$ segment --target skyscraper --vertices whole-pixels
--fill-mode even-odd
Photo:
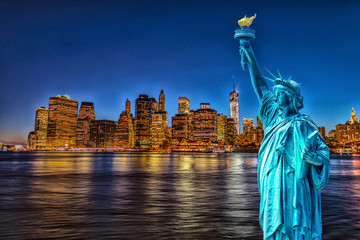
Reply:
[[[235,125],[234,119],[230,118],[227,119],[226,128],[226,138],[225,143],[233,145],[235,143],[235,139],[237,134],[237,131]]]
[[[239,115],[239,98],[238,91],[234,89],[233,90],[230,94],[230,118],[233,118],[235,123],[235,125],[237,132],[238,136],[240,133]]]
[[[255,144],[256,142],[257,133],[255,127],[253,123],[253,118],[244,118],[243,121],[243,131],[242,138],[243,142],[245,145],[250,144]]]
[[[175,141],[174,144],[176,144],[180,143],[183,139],[188,140],[189,140],[190,129],[189,128],[190,123],[188,114],[177,114],[173,117],[172,118],[172,137]]]
[[[325,128],[324,126],[319,126],[318,128],[319,132],[324,139],[326,139]]]
[[[255,128],[253,124],[253,118],[244,118],[243,121],[243,133],[249,133],[253,131],[254,129],[255,131]]]
[[[35,149],[36,147],[36,136],[35,131],[31,131],[30,133],[29,131],[28,138],[28,143],[27,148],[30,149]]]
[[[217,141],[221,141],[225,142],[226,138],[226,133],[227,117],[225,115],[221,114],[217,114]]]
[[[129,100],[127,99],[125,106],[125,111],[122,112],[116,124],[114,135],[114,147],[119,148],[133,148],[135,143],[135,138],[134,121],[135,121],[132,114],[131,113],[131,104]]]
[[[127,98],[125,105],[125,111],[130,114],[131,114],[131,103]]]
[[[200,106],[206,106],[206,108],[202,108],[197,110],[193,112],[192,124],[193,128],[193,134],[194,140],[198,141],[202,141],[206,142],[211,141],[217,141],[217,111],[212,109],[210,109],[210,105],[208,104],[203,104]]]
[[[35,127],[35,148],[38,149],[45,149],[46,147],[47,133],[48,123],[49,113],[49,109],[48,109],[44,107],[41,107],[36,110]]]
[[[91,145],[92,147],[101,148],[113,148],[114,140],[114,136],[115,122],[110,120],[104,120],[96,120],[92,121],[90,133],[91,135]]]
[[[161,112],[156,112],[152,114],[151,129],[151,144],[152,148],[157,149],[161,147],[164,143],[166,140],[166,134],[168,118],[167,112],[163,111]]]
[[[157,149],[163,146],[163,145],[166,140],[166,135],[165,133],[167,129],[168,123],[168,115],[166,111],[165,110],[165,95],[163,89],[161,89],[159,96],[159,100],[158,109],[153,108],[151,119],[151,145],[153,149]]]
[[[163,89],[161,89],[161,91],[159,95],[159,110],[160,112],[164,112],[165,110],[165,95]]]
[[[47,133],[47,140],[46,147],[52,149],[50,148],[69,147],[75,147],[76,143],[76,131],[77,123],[78,105],[78,101],[69,99],[71,98],[67,95],[59,95],[55,97],[50,97],[49,102],[49,115]]]
[[[148,95],[142,94],[136,99],[135,108],[135,142],[137,146],[143,149],[151,148],[150,147],[150,140],[151,132],[150,130],[152,113],[153,102],[155,106],[155,104],[153,100],[148,98]]]
[[[95,120],[95,116],[94,105],[92,102],[82,102],[80,107],[78,119],[77,123],[76,138],[76,143],[77,147],[84,148],[88,148],[91,146],[90,143],[90,136],[91,122]]]
[[[345,124],[340,124],[336,125],[336,140],[337,140],[339,144],[343,144],[360,141],[360,121],[358,117],[356,116],[354,108],[352,108],[352,110],[350,118]]]
[[[179,97],[178,100],[178,113],[181,114],[189,114],[190,112],[190,102],[188,98],[184,97]]]
[[[181,142],[183,139],[188,140],[190,139],[190,102],[188,98],[184,97],[179,97],[178,100],[178,114],[177,114],[173,117],[172,118],[172,134],[173,144],[177,144]]]

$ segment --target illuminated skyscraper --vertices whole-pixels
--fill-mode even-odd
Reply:
[[[226,132],[227,120],[227,116],[226,116],[222,114],[217,114],[217,141],[221,141],[225,142],[226,138]]]
[[[149,100],[148,95],[141,94],[136,100],[135,109],[135,140],[136,146],[141,147],[139,148],[145,149],[150,148],[151,138],[150,140],[151,132],[151,128],[150,130],[151,125],[152,109],[156,106],[155,99],[150,99]]]
[[[165,110],[165,95],[163,89],[161,89],[161,91],[159,95],[159,110],[157,111],[164,112]]]
[[[318,129],[323,138],[326,139],[325,131],[325,127],[321,126],[319,127],[318,128]]]
[[[151,145],[153,149],[157,149],[163,146],[163,145],[166,140],[166,131],[168,127],[168,115],[166,111],[165,110],[165,95],[163,89],[161,89],[161,91],[159,95],[159,101],[158,108],[154,107],[153,108],[151,119]],[[153,101],[153,105],[155,107],[154,103],[157,100]]]
[[[114,138],[115,122],[110,120],[93,120],[91,126],[91,131],[90,129],[91,138],[90,142],[92,147],[101,148],[113,148]]]
[[[126,110],[121,113],[115,128],[114,139],[114,147],[121,148],[133,148],[135,143],[135,132],[134,125],[135,119],[134,119],[132,114],[131,113],[131,104],[129,100],[127,100],[125,105],[125,109]]]
[[[346,123],[351,124],[360,123],[359,118],[356,116],[354,108],[352,108],[352,110],[350,118],[348,122]]]
[[[180,143],[183,139],[188,140],[189,140],[190,131],[189,127],[190,127],[189,115],[187,114],[177,114],[173,117],[172,118],[172,138],[177,141],[175,141],[175,144]]]
[[[151,116],[154,112],[158,112],[159,110],[159,104],[155,98],[150,98],[151,106]],[[152,116],[151,117],[152,119]]]
[[[190,102],[188,98],[184,97],[179,97],[178,100],[178,113],[181,114],[189,114],[190,112]]]
[[[49,115],[47,133],[47,139],[46,148],[73,147],[75,147],[76,143],[76,131],[77,123],[78,105],[78,101],[69,99],[71,98],[67,95],[59,95],[55,97],[50,97],[49,102]]]
[[[239,115],[239,98],[238,91],[234,89],[230,94],[230,118],[233,118],[235,123],[235,126],[237,130],[237,133],[239,136],[240,132]]]
[[[28,143],[27,148],[30,149],[35,149],[36,147],[36,136],[35,131],[31,131],[30,133],[29,131],[28,139]]]
[[[172,118],[172,134],[173,144],[177,144],[181,142],[183,139],[188,140],[190,139],[190,102],[188,98],[184,97],[179,97],[178,100],[178,114],[177,114],[173,117]]]
[[[41,107],[36,110],[35,127],[35,148],[38,149],[45,149],[46,147],[47,133],[48,123],[49,113],[49,109],[48,109],[44,107]]]
[[[226,136],[225,143],[233,145],[235,143],[235,139],[237,135],[237,132],[234,119],[230,118],[227,118],[226,127]]]
[[[244,118],[243,121],[243,129],[242,138],[243,142],[245,145],[252,144],[256,144],[256,139],[257,133],[255,127],[253,123],[253,118]]]
[[[164,143],[166,140],[166,132],[167,128],[168,116],[166,111],[161,111],[163,112],[156,112],[152,114],[151,129],[151,144],[152,148],[157,149],[161,147]]]
[[[84,148],[88,148],[91,146],[90,143],[90,136],[91,122],[95,120],[95,116],[94,105],[92,102],[82,102],[80,107],[78,119],[77,123],[76,138],[76,143],[77,147]]]
[[[352,110],[350,118],[345,124],[340,124],[336,125],[336,139],[340,145],[343,144],[360,141],[360,122],[357,116],[356,116],[354,108],[352,108]]]
[[[131,103],[127,98],[125,106],[125,111],[130,114],[131,114]]]
[[[210,105],[208,104],[201,104],[202,108],[197,110],[193,112],[192,124],[193,128],[193,134],[194,140],[198,141],[198,140],[206,142],[211,141],[215,142],[216,140],[217,142],[217,111],[212,109],[210,109]]]
[[[254,125],[253,124],[253,118],[244,118],[243,121],[243,133],[249,133],[255,129]]]

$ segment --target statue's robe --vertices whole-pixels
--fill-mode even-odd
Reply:
[[[326,184],[329,178],[330,165],[329,156],[329,149],[313,121],[306,115],[299,114],[283,119],[272,92],[267,91],[261,100],[259,116],[263,123],[265,131],[264,136],[259,152],[258,181],[259,192],[261,196],[259,220],[264,233],[263,239],[321,239],[322,228],[321,217],[321,208],[320,191]],[[317,166],[308,163],[302,160],[302,152],[309,137],[315,135],[315,140],[308,147],[325,160],[321,166]]]

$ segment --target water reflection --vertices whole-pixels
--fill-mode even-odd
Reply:
[[[58,238],[99,239],[175,239],[262,239],[262,233],[258,223],[258,211],[259,197],[256,180],[257,154],[191,154],[177,153],[169,154],[147,153],[73,153],[0,153],[0,207],[1,211],[0,224],[0,239]],[[347,156],[333,155],[332,160],[332,169],[330,182],[322,193],[324,232],[324,239],[356,239],[360,232],[360,158],[356,156]]]

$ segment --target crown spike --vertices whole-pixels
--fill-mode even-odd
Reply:
[[[274,79],[273,79],[263,76],[264,78],[270,81],[274,82],[276,80]]]
[[[278,68],[277,71],[279,75],[279,76],[282,80],[283,78]]]
[[[277,77],[271,72],[266,68],[265,68],[268,73],[270,73],[276,80]]]
[[[292,78],[291,74],[287,81],[290,82],[291,80],[291,76]]]

